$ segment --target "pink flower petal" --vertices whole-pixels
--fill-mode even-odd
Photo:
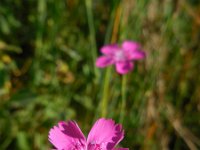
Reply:
[[[114,59],[113,61],[112,57],[106,56],[99,56],[101,57],[97,58],[96,62],[96,66],[102,68],[103,68],[114,63]]]
[[[140,50],[132,50],[130,51],[129,52],[129,53],[127,57],[130,59],[128,60],[138,60],[146,58],[145,57],[145,52]]]
[[[117,62],[116,65],[116,71],[120,74],[125,74],[132,70],[134,66],[133,62],[127,61],[119,61],[121,62]]]
[[[129,148],[115,148],[112,150],[129,150]]]
[[[97,120],[93,126],[88,136],[87,142],[88,146],[88,150],[92,150],[96,148],[99,148],[111,150],[122,140],[124,136],[124,132],[121,125],[119,124],[115,124],[115,122],[111,119],[106,119],[102,118],[98,120]]]
[[[101,48],[101,52],[106,55],[113,55],[116,50],[120,48],[119,47],[117,44],[108,44],[110,45],[106,45]]]
[[[124,41],[122,44],[122,49],[129,51],[130,49],[130,51],[133,50],[131,51],[135,50],[139,50],[140,48],[140,44],[136,42],[132,41]]]
[[[140,45],[138,43],[131,41],[125,41],[124,43],[123,41],[122,47],[124,51],[124,52],[126,55],[129,61],[130,60],[139,60],[145,58],[145,52],[141,50],[140,49]]]
[[[58,126],[55,126],[50,130],[49,135],[49,141],[59,150],[67,150],[75,148],[82,148],[86,147],[86,140],[83,134],[78,126],[75,122],[71,121],[67,122],[62,121],[58,123]]]

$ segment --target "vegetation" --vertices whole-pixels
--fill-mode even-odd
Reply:
[[[133,71],[127,75],[125,116],[122,123],[126,134],[122,143],[123,147],[127,147],[131,150],[135,149],[158,150],[162,149],[179,150],[196,150],[200,148],[200,113],[200,75],[200,0],[194,0],[92,0],[61,0],[57,1],[51,0],[0,0],[0,7],[0,124],[0,150],[43,150],[51,148],[48,139],[48,130],[60,120],[76,120],[86,134],[94,121],[102,115],[101,100],[106,95],[108,102],[106,118],[112,118],[119,123],[121,103],[121,86],[122,76],[116,73],[113,67],[106,69],[95,68],[95,60],[100,54],[99,48],[108,43],[120,43],[127,39],[140,42],[147,55],[145,61],[137,62]]]

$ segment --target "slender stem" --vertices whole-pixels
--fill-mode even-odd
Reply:
[[[111,73],[111,67],[108,67],[106,71],[106,74],[104,79],[103,94],[102,102],[101,106],[102,112],[101,116],[104,117],[106,117],[107,113],[108,98],[109,88],[109,84]]]
[[[103,117],[106,117],[107,115],[108,98],[109,96],[109,83],[111,75],[111,67],[110,67],[108,68],[107,68],[104,80],[103,88],[103,92],[102,95],[103,95],[101,103],[101,114],[102,112],[101,116]],[[111,17],[112,19],[113,17],[115,18],[110,20],[112,20],[111,23],[113,20],[113,28],[111,40],[111,43],[115,43],[117,40],[117,34],[119,29],[121,13],[121,9],[120,9],[121,7],[120,2],[119,4],[116,0],[116,8],[114,9],[112,14]],[[108,34],[110,34],[110,26],[108,31]],[[106,40],[108,40],[108,36],[106,36]],[[107,42],[108,41],[104,42],[107,43]]]
[[[90,34],[90,39],[92,51],[92,56],[94,67],[94,72],[97,78],[98,74],[98,71],[95,65],[95,61],[97,56],[97,51],[96,36],[94,22],[94,20],[92,8],[92,0],[85,0],[86,9],[87,13],[87,17],[88,23]]]
[[[123,75],[122,78],[121,94],[122,98],[121,105],[120,120],[120,123],[123,123],[123,121],[125,114],[126,100],[126,85],[127,79],[126,75]]]

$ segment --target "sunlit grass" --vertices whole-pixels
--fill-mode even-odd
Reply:
[[[1,0],[0,5],[0,120],[0,149],[5,150],[13,149],[26,150],[48,149],[51,147],[48,141],[48,132],[51,127],[60,120],[75,119],[86,134],[93,122],[102,115],[114,119],[119,123],[122,99],[125,99],[125,108],[123,114],[123,125],[125,129],[125,138],[121,144],[132,149],[190,149],[194,150],[199,149],[200,126],[199,121],[200,77],[199,79],[200,51],[199,39],[200,35],[200,17],[199,13],[200,5],[198,1],[192,0],[173,1],[169,0],[158,1],[154,0],[114,0],[110,1],[102,0],[88,0],[82,1],[74,0],[60,1],[46,0],[36,1],[32,0],[22,1],[13,1]],[[135,64],[134,71],[126,75],[126,88],[122,89],[122,76],[116,73],[113,67],[101,70],[95,67],[95,59],[100,53],[99,48],[108,43],[120,43],[127,39],[139,41],[147,54],[146,59]],[[125,91],[125,95],[120,94]]]

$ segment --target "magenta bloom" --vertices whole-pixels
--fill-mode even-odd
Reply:
[[[103,53],[103,56],[100,56],[96,61],[96,66],[102,68],[114,64],[116,65],[116,71],[120,74],[125,74],[132,70],[134,66],[134,65],[133,61],[143,59],[145,56],[145,52],[141,50],[141,46],[137,43],[132,41],[124,41],[121,46],[121,47],[116,44],[114,44],[106,45],[101,48],[101,52]]]
[[[66,122],[62,121],[58,123],[58,126],[55,126],[50,130],[49,135],[49,140],[57,149],[58,150],[128,150],[128,148],[115,148],[115,147],[124,137],[124,130],[123,130],[121,125],[119,124],[115,124],[115,122],[111,119],[106,119],[102,118],[98,120],[97,120],[90,131],[87,140],[85,137],[76,122],[72,121],[70,121]]]

